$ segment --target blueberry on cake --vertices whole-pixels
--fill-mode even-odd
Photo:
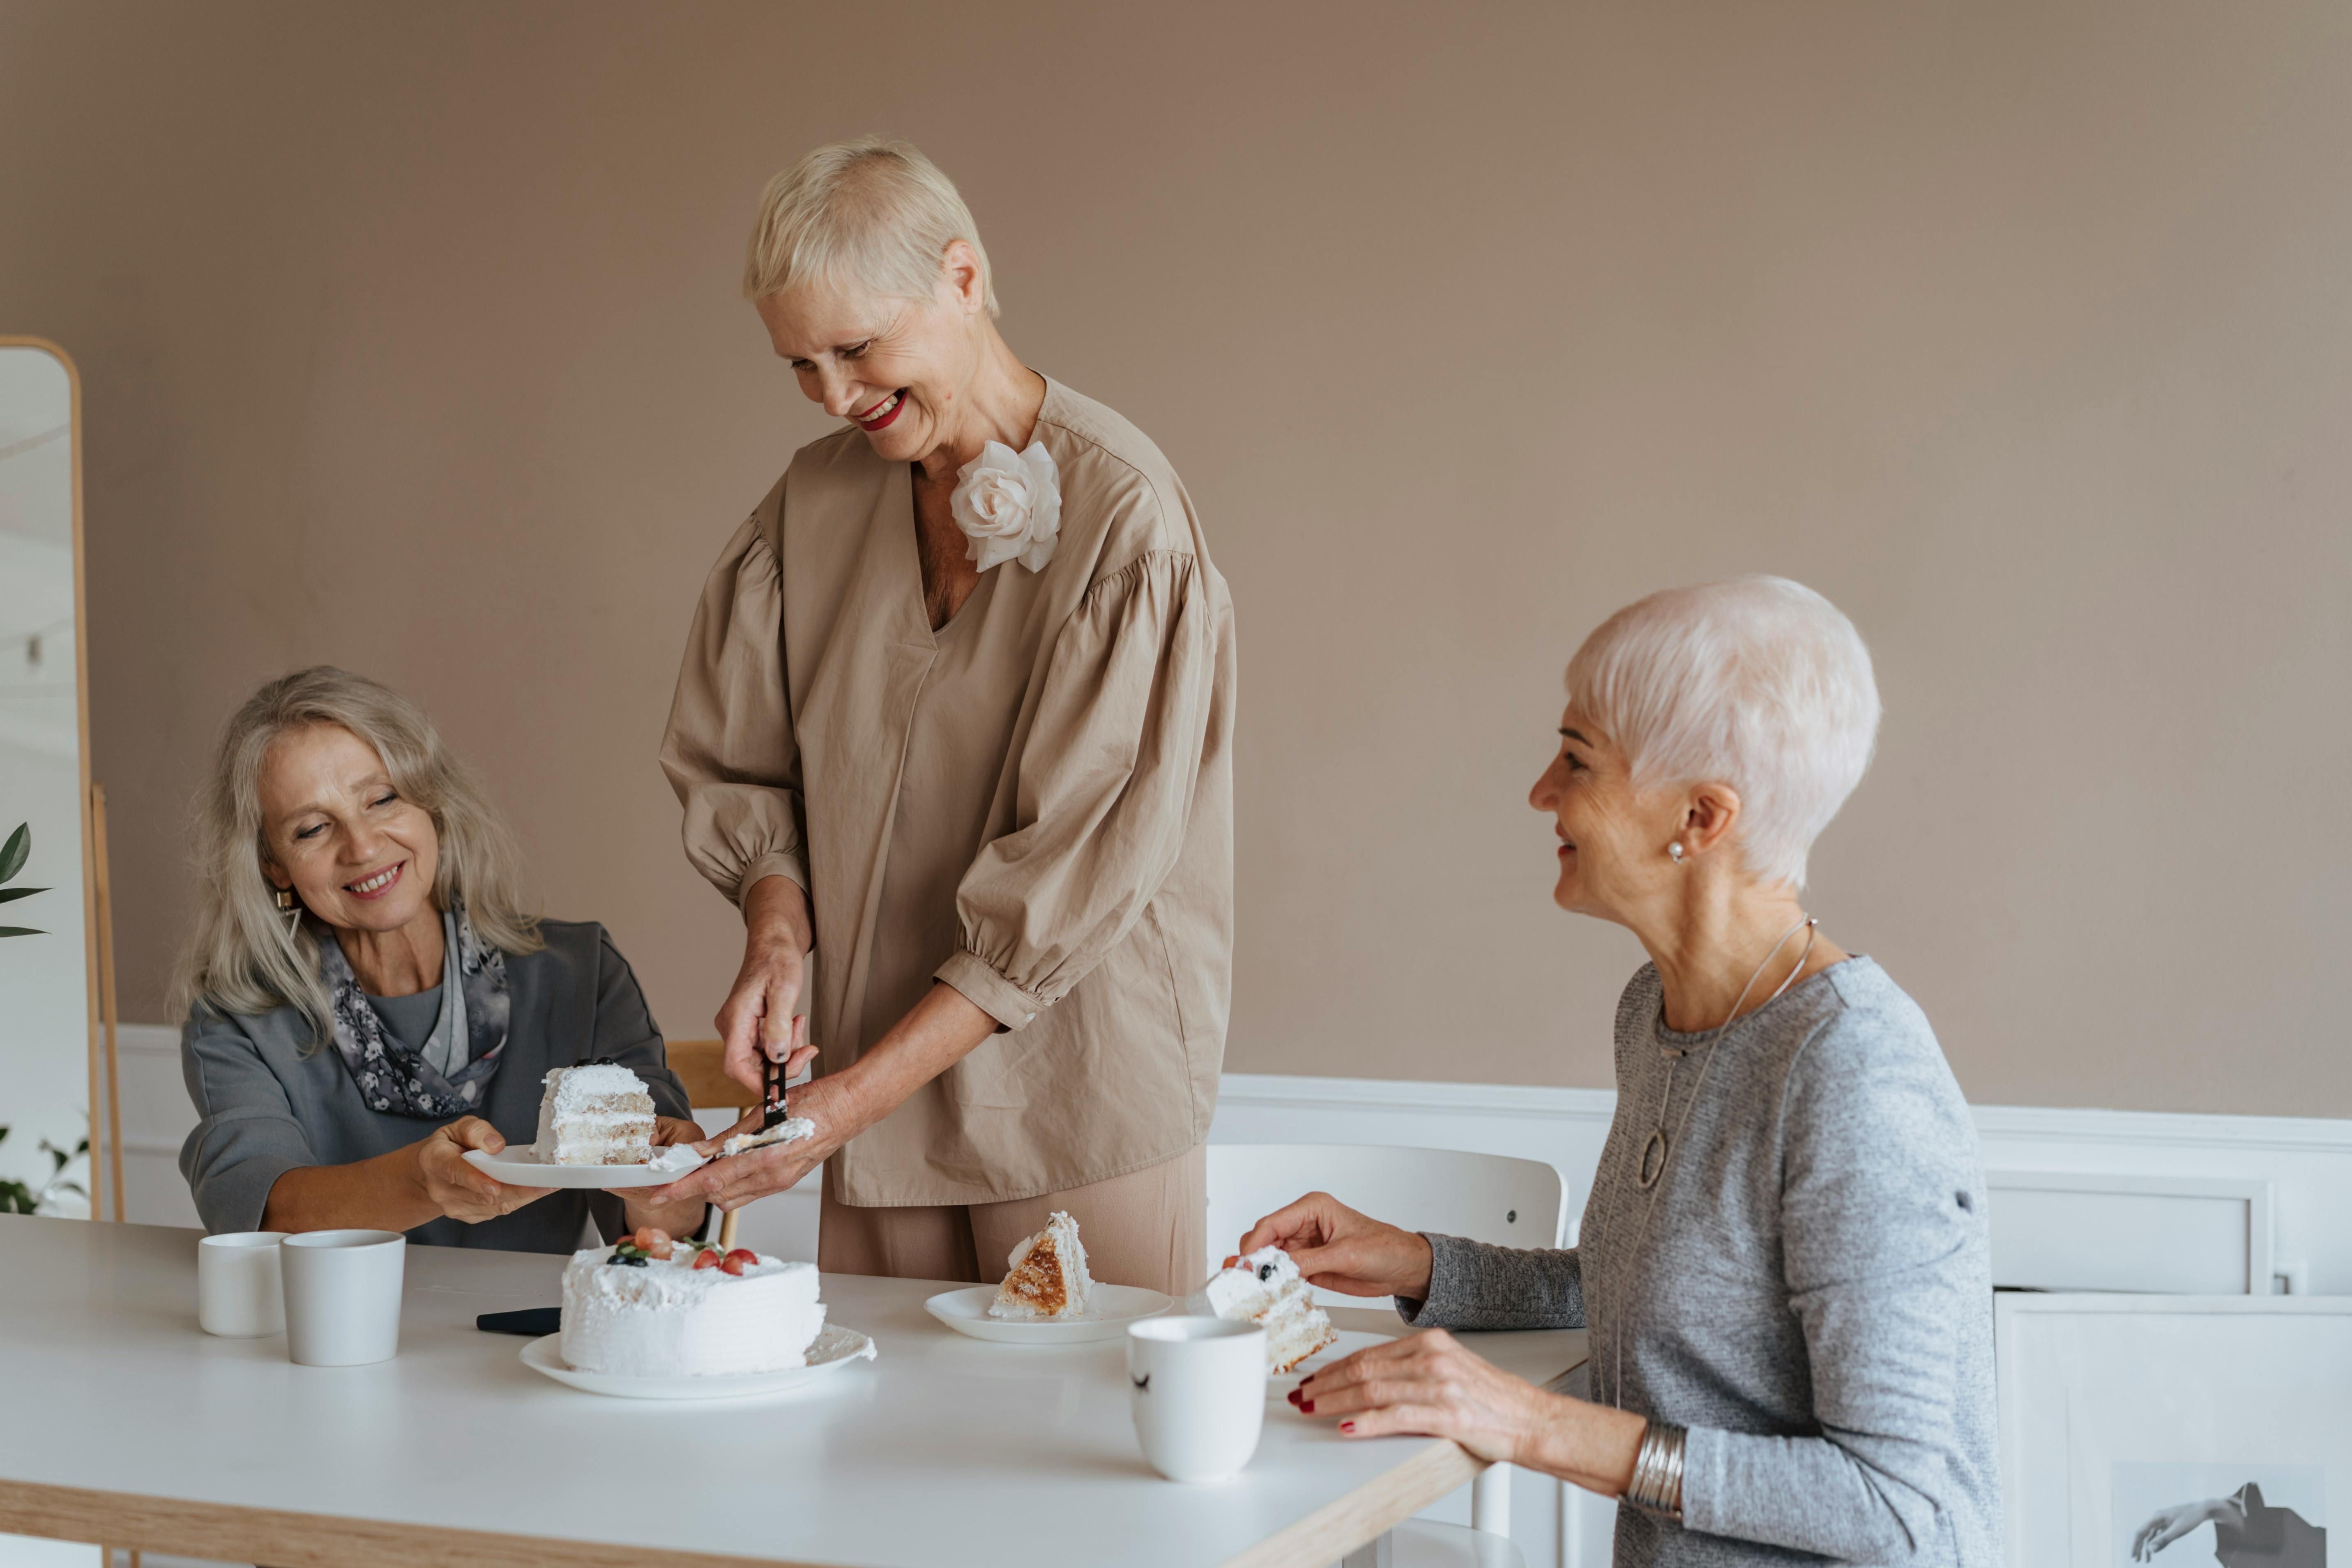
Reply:
[[[656,1107],[645,1084],[631,1068],[608,1063],[552,1069],[545,1076],[535,1153],[542,1163],[565,1165],[609,1165],[643,1164],[650,1161]]]
[[[1271,1246],[1248,1255],[1210,1279],[1205,1289],[1211,1308],[1220,1318],[1255,1321],[1265,1327],[1269,1373],[1286,1373],[1308,1357],[1337,1342],[1338,1333],[1326,1312],[1314,1304],[1313,1291],[1286,1250]]]
[[[1055,1211],[1045,1229],[1021,1242],[1008,1258],[1008,1272],[989,1309],[989,1316],[1010,1321],[1076,1317],[1086,1310],[1093,1285],[1076,1220],[1066,1212]]]

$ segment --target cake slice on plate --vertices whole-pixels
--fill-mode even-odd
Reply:
[[[1055,1211],[1045,1228],[1019,1244],[1008,1258],[1008,1270],[988,1313],[998,1319],[1027,1320],[1076,1317],[1086,1310],[1093,1285],[1076,1220],[1066,1212]]]
[[[545,1077],[535,1152],[542,1163],[565,1165],[642,1165],[650,1160],[656,1117],[654,1102],[644,1082],[630,1068],[609,1063],[551,1069]]]
[[[1255,1321],[1265,1327],[1269,1373],[1285,1373],[1313,1354],[1336,1343],[1339,1336],[1327,1312],[1314,1304],[1313,1291],[1286,1251],[1271,1245],[1241,1258],[1235,1266],[1220,1271],[1208,1281],[1206,1292],[1211,1308],[1220,1318]]]

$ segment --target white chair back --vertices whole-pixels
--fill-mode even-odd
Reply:
[[[1323,1191],[1360,1212],[1409,1230],[1439,1232],[1501,1245],[1532,1248],[1559,1247],[1564,1219],[1564,1184],[1557,1169],[1544,1162],[1463,1151],[1349,1144],[1211,1144],[1207,1152],[1208,1271],[1215,1271],[1255,1222],[1312,1191]],[[1380,1306],[1379,1300],[1318,1291],[1326,1304]]]

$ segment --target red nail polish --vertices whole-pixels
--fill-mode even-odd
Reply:
[[[1343,1433],[1353,1433],[1356,1424],[1351,1421],[1343,1421],[1339,1426],[1339,1430]]]
[[[1314,1403],[1310,1400],[1302,1400],[1300,1405],[1301,1410],[1307,1414],[1312,1414],[1315,1407]]]
[[[1287,1394],[1288,1401],[1295,1405],[1301,1404],[1301,1394],[1297,1390],[1293,1390]]]

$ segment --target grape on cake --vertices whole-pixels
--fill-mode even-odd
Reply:
[[[1314,1304],[1313,1292],[1286,1252],[1270,1245],[1242,1258],[1234,1267],[1222,1270],[1208,1281],[1206,1292],[1212,1310],[1221,1318],[1258,1322],[1265,1328],[1269,1373],[1287,1373],[1304,1360],[1336,1342],[1339,1336],[1327,1313]]]
[[[751,1373],[802,1367],[825,1321],[814,1264],[785,1261],[741,1248],[730,1251],[692,1240],[675,1241],[648,1226],[610,1247],[576,1251],[563,1272],[560,1344],[562,1360],[575,1369],[628,1375],[708,1376]]]
[[[1076,1222],[1066,1212],[1055,1211],[1045,1229],[1021,1242],[1008,1257],[1008,1272],[988,1310],[990,1316],[1009,1321],[1075,1317],[1086,1310],[1093,1286]]]
[[[567,1165],[642,1165],[649,1161],[656,1125],[654,1102],[644,1082],[628,1068],[603,1063],[551,1070],[546,1075],[534,1152],[542,1163]]]

